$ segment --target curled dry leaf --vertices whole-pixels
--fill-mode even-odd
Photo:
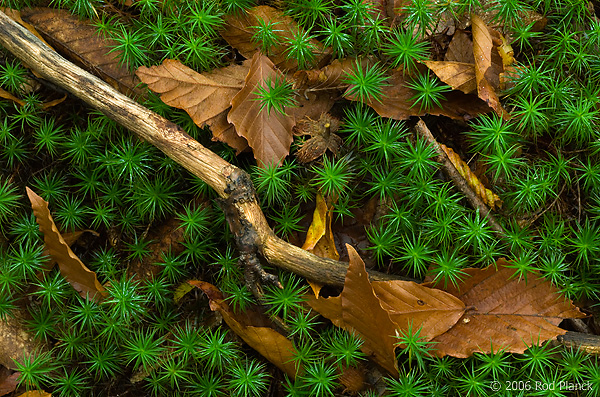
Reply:
[[[320,116],[319,120],[313,120],[308,117],[298,122],[294,128],[294,135],[309,135],[311,138],[304,142],[299,150],[297,151],[296,156],[301,163],[306,164],[322,156],[328,149],[336,156],[343,142],[341,138],[335,134],[339,127],[339,120],[333,117],[327,113]]]
[[[407,86],[408,82],[405,79],[402,72],[396,71],[387,82],[391,85],[382,88],[383,94],[381,102],[375,101],[369,101],[367,104],[375,110],[380,116],[391,118],[397,120],[405,120],[412,116],[422,116],[426,114],[437,115],[443,115],[454,119],[463,120],[469,120],[480,114],[486,113],[491,110],[489,106],[474,95],[468,95],[458,91],[452,91],[444,94],[445,100],[442,101],[442,107],[435,106],[428,111],[421,110],[418,105],[414,106],[414,101],[411,99],[418,93]],[[346,92],[345,97],[351,100],[358,100]]]
[[[251,347],[293,379],[297,373],[293,361],[293,353],[295,349],[291,341],[271,327],[264,326],[270,322],[264,315],[257,312],[253,312],[249,309],[243,313],[234,313],[224,298],[221,292],[213,285],[203,281],[188,281],[189,284],[202,290],[208,298],[211,310],[219,312],[229,327]]]
[[[323,196],[319,193],[316,198],[316,207],[313,216],[313,220],[308,230],[306,238],[302,248],[318,256],[338,260],[339,254],[336,248],[331,226],[333,212],[332,214],[333,206],[329,208]]]
[[[33,191],[27,187],[26,190],[33,209],[34,214],[41,231],[44,235],[44,240],[45,246],[51,258],[57,262],[61,273],[65,278],[79,293],[83,298],[88,297],[95,300],[100,300],[105,290],[96,278],[96,274],[85,266],[81,260],[74,254],[58,230],[48,209],[48,203]]]
[[[491,33],[483,20],[474,13],[472,17],[473,48],[475,63],[475,74],[477,85],[478,96],[490,106],[500,117],[507,118],[509,116],[502,106],[492,83],[499,80],[499,72],[494,72],[492,57],[494,46]]]
[[[4,98],[5,99],[10,100],[20,105],[20,106],[24,106],[25,104],[25,102],[11,94],[10,92],[6,91],[0,87],[0,98]]]
[[[160,65],[149,67],[140,67],[135,74],[153,91],[161,94],[161,100],[166,104],[186,111],[197,126],[207,125],[211,127],[214,138],[228,144],[239,152],[243,151],[247,146],[247,141],[236,134],[234,128],[227,120],[227,112],[231,105],[231,101],[234,97],[244,86],[244,80],[250,68],[250,62],[246,61],[241,65],[232,65],[201,74],[175,60],[167,59]]]
[[[470,188],[493,210],[495,207],[502,208],[502,201],[498,195],[494,193],[489,189],[485,188],[479,179],[471,170],[467,163],[462,160],[459,155],[450,148],[442,144],[439,144],[440,148],[445,152],[452,163],[460,174],[466,181]]]
[[[253,58],[255,54],[259,52],[260,48],[258,44],[252,41],[252,37],[256,32],[253,27],[259,25],[259,20],[269,24],[274,24],[275,32],[279,38],[280,43],[274,46],[269,54],[274,64],[282,70],[293,71],[298,68],[298,61],[292,58],[288,58],[286,52],[289,47],[285,44],[287,40],[292,39],[298,31],[304,34],[304,31],[291,17],[287,16],[281,11],[268,6],[257,6],[249,9],[244,15],[230,15],[225,17],[225,25],[220,34],[230,45],[238,50],[245,58],[249,59]],[[318,41],[313,39],[310,42],[314,49],[317,65],[320,65],[325,59],[327,55],[322,44]]]
[[[362,69],[373,65],[374,61],[369,58],[362,57],[358,59],[352,58],[336,59],[322,69],[302,70],[295,72],[293,77],[295,81],[294,88],[299,89],[309,89],[313,90],[320,89],[344,89],[349,86],[344,81],[347,77],[356,67],[357,60]]]
[[[475,67],[473,63],[468,63],[445,61],[422,61],[428,68],[434,72],[439,79],[450,86],[455,90],[461,91],[466,94],[470,94],[471,92],[475,91],[477,87],[475,75]]]
[[[126,66],[119,64],[117,52],[109,53],[117,44],[114,40],[100,37],[97,33],[97,29],[91,24],[64,10],[45,8],[34,8],[30,9],[23,9],[21,13],[22,17],[32,23],[35,27],[53,46],[58,51],[86,69],[96,74],[115,88],[126,95],[143,95],[143,91],[137,88],[139,81],[136,76],[129,71]]]
[[[462,300],[468,309],[458,323],[445,333],[432,340],[438,344],[436,353],[440,356],[449,355],[465,359],[476,352],[490,353],[493,345],[494,352],[504,348],[511,353],[523,353],[529,346],[540,344],[559,335],[565,334],[566,330],[557,327],[564,318],[581,318],[585,316],[548,281],[535,272],[528,277],[528,282],[513,277],[514,271],[506,266],[510,264],[501,258],[495,266],[491,265],[484,269],[462,269],[468,276],[456,286],[448,285],[447,292]]]
[[[231,101],[232,107],[228,115],[228,121],[234,125],[238,134],[247,140],[259,165],[263,166],[274,162],[280,164],[289,153],[290,146],[293,140],[292,129],[294,121],[289,117],[274,110],[270,112],[266,109],[261,109],[259,98],[256,94],[259,87],[268,88],[267,80],[273,81],[284,78],[283,74],[276,69],[270,59],[260,53],[256,53],[253,57],[243,89],[236,94]]]

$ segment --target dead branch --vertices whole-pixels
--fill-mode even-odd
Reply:
[[[436,160],[443,165],[445,171],[452,180],[459,190],[463,193],[474,208],[479,210],[480,214],[486,218],[491,228],[500,235],[503,236],[505,233],[501,225],[496,220],[487,206],[475,193],[468,185],[465,179],[460,174],[450,160],[445,152],[443,151],[423,120],[419,120],[415,127],[417,133],[429,143],[434,149],[438,155]]]
[[[290,271],[312,280],[327,284],[339,286],[343,285],[347,269],[347,263],[319,257],[279,239],[270,228],[259,205],[255,191],[249,176],[246,172],[232,165],[194,140],[177,125],[160,116],[115,90],[111,86],[65,59],[28,31],[0,12],[0,43],[43,77],[77,97],[152,144],[192,173],[204,181],[216,191],[220,198],[235,236],[238,247],[242,253],[260,253],[269,263],[282,269]],[[403,278],[372,271],[368,271],[373,280],[403,279]]]

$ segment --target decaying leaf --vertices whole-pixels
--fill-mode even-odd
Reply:
[[[19,372],[15,372],[11,374],[12,370],[11,372],[6,366],[0,366],[0,396],[4,396],[8,394],[13,392],[17,387],[20,374]]]
[[[244,80],[248,73],[250,66],[250,61],[246,61],[241,65],[234,64],[207,72],[201,74],[175,60],[167,59],[161,65],[149,67],[139,67],[136,73],[139,78],[153,91],[161,94],[161,100],[166,104],[186,111],[198,126],[209,125],[213,133],[213,137],[228,144],[240,152],[248,146],[246,140],[234,133],[234,128],[227,120],[227,111],[231,105],[231,101],[234,97],[244,86]]]
[[[484,101],[500,116],[504,118],[508,117],[508,113],[504,110],[496,93],[492,81],[497,80],[501,71],[494,72],[492,57],[492,53],[494,46],[491,33],[483,20],[474,13],[472,17],[473,48],[475,63],[475,74],[477,85],[478,96]]]
[[[89,23],[80,19],[66,10],[45,8],[36,8],[28,9],[24,8],[21,12],[23,18],[33,24],[38,31],[50,42],[57,51],[68,57],[86,69],[96,74],[115,88],[126,95],[142,95],[143,91],[137,88],[139,81],[135,75],[129,71],[125,65],[120,65],[117,56],[117,52],[109,53],[117,44],[114,40],[100,37],[97,33],[97,29]]]
[[[461,175],[466,181],[470,188],[492,209],[496,207],[501,208],[503,203],[499,196],[483,185],[479,179],[471,170],[467,163],[462,160],[459,155],[450,148],[442,144],[439,144],[440,148],[446,153],[449,159]]]
[[[474,64],[473,44],[472,41],[467,34],[462,30],[457,30],[453,36],[452,40],[450,42],[445,55],[445,61],[467,63]]]
[[[209,299],[211,310],[219,312],[229,327],[251,347],[292,378],[295,378],[297,372],[293,360],[293,353],[295,349],[291,341],[281,334],[270,327],[256,323],[259,318],[267,325],[269,319],[255,311],[251,313],[250,309],[243,313],[234,313],[224,299],[223,295],[214,285],[201,281],[189,281],[190,284],[202,290]]]
[[[302,248],[316,255],[327,258],[338,260],[339,254],[336,249],[331,226],[332,220],[332,208],[329,208],[323,196],[319,193],[316,198],[316,207],[313,216],[313,220],[308,230],[305,242]]]
[[[436,74],[439,79],[450,86],[455,90],[463,91],[463,93],[468,94],[476,90],[477,87],[475,75],[475,67],[473,63],[468,63],[444,61],[422,61],[426,66]]]
[[[335,134],[339,127],[339,120],[324,112],[318,120],[307,118],[299,121],[294,128],[294,135],[309,135],[311,138],[304,142],[299,150],[297,151],[296,156],[301,163],[306,164],[322,156],[328,149],[336,156],[343,142],[341,138]]]
[[[48,203],[27,187],[26,190],[33,209],[34,214],[41,231],[44,235],[45,246],[48,251],[50,256],[58,263],[60,271],[63,276],[80,294],[83,298],[89,296],[90,299],[100,300],[105,289],[97,280],[95,272],[88,269],[72,251],[59,232],[48,209]]]
[[[269,56],[277,67],[283,70],[292,71],[298,69],[298,61],[292,57],[288,58],[286,40],[292,39],[299,30],[302,34],[304,31],[291,17],[287,16],[281,11],[268,6],[257,6],[249,9],[244,15],[230,15],[225,18],[225,25],[220,34],[230,45],[238,50],[245,58],[250,59],[258,52],[260,48],[258,44],[252,41],[252,37],[256,32],[253,26],[259,26],[259,19],[268,24],[274,24],[274,28],[275,32],[279,38],[280,43],[274,46],[269,54]],[[314,39],[309,41],[315,50],[316,62],[319,66],[326,56],[323,44]]]
[[[356,68],[357,60],[363,69],[374,64],[374,61],[370,58],[361,57],[360,59],[352,58],[336,59],[322,69],[301,70],[294,73],[294,88],[299,89],[309,88],[312,89],[345,89],[348,85],[344,81],[349,73]]]
[[[228,121],[234,125],[238,134],[247,139],[249,145],[252,149],[258,164],[262,166],[274,163],[280,164],[289,153],[290,146],[293,140],[292,129],[294,122],[291,118],[274,110],[270,112],[266,109],[261,109],[259,98],[256,94],[259,87],[268,88],[268,80],[284,79],[283,74],[276,69],[270,59],[260,53],[256,53],[253,57],[243,89],[236,94],[231,101],[232,107],[228,115]]]
[[[27,391],[19,395],[18,397],[51,397],[53,396],[49,393],[42,390],[29,390],[31,391]]]
[[[24,106],[25,104],[25,102],[11,94],[10,92],[6,91],[0,87],[0,98],[2,98],[10,100],[20,105],[20,106]]]
[[[537,273],[530,274],[527,281],[513,277],[514,271],[506,266],[510,264],[501,258],[495,266],[491,265],[484,269],[462,269],[468,276],[456,286],[448,285],[447,292],[462,300],[468,309],[458,323],[448,331],[434,339],[439,356],[449,355],[465,359],[475,352],[491,353],[492,344],[494,351],[505,348],[506,352],[523,353],[529,346],[540,344],[559,335],[564,335],[567,331],[557,327],[564,318],[581,318],[586,316],[570,301],[564,298],[552,284]]]
[[[463,120],[469,120],[480,114],[489,112],[492,109],[484,102],[474,95],[468,95],[458,91],[452,91],[444,94],[445,100],[441,101],[442,107],[435,106],[428,111],[421,110],[419,106],[413,106],[415,102],[411,99],[418,93],[407,86],[408,82],[405,79],[401,71],[396,71],[387,82],[391,85],[382,88],[383,94],[381,102],[373,100],[366,103],[371,107],[381,116],[391,118],[397,120],[405,120],[412,116],[422,116],[427,113],[433,115],[443,115],[454,119]],[[352,100],[358,100],[346,91],[346,98]]]

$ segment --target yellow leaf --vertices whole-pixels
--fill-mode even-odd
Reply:
[[[313,220],[308,230],[305,242],[302,248],[319,256],[337,260],[340,258],[336,248],[331,227],[332,217],[332,209],[328,208],[327,204],[321,194],[318,194],[316,200],[316,207],[313,216]]]

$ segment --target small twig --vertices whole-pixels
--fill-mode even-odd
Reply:
[[[531,225],[545,213],[554,206],[564,191],[566,184],[563,184],[561,191],[559,193],[553,202],[542,211],[538,214],[534,216],[532,220],[530,222]]]
[[[459,190],[463,193],[474,208],[478,209],[481,214],[486,218],[491,228],[501,236],[506,235],[502,227],[496,220],[487,206],[475,193],[468,185],[465,179],[460,174],[450,160],[445,152],[441,148],[439,144],[433,136],[423,120],[419,120],[415,127],[417,133],[429,143],[434,149],[438,155],[436,160],[441,163],[448,175],[453,181]]]

